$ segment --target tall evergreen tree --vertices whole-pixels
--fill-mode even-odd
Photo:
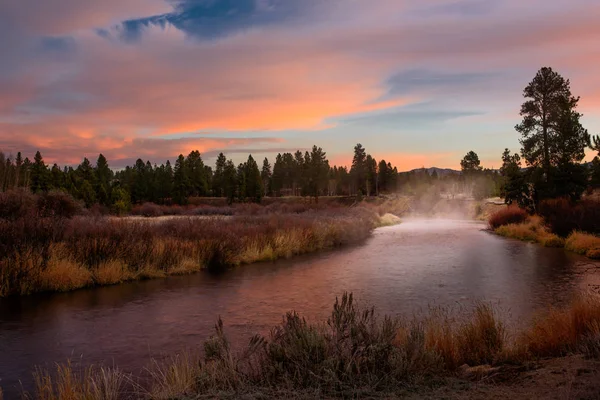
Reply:
[[[218,197],[226,196],[225,193],[225,171],[227,160],[223,153],[220,153],[217,158],[215,168],[213,179],[213,187],[214,195]]]
[[[367,182],[366,187],[367,185],[367,195],[378,195],[378,180],[377,161],[368,153],[366,160]]]
[[[315,201],[318,202],[318,197],[327,189],[329,178],[329,163],[326,157],[326,153],[321,148],[314,145],[311,152],[306,159],[307,169],[307,182],[308,194],[313,197],[315,197]]]
[[[246,186],[246,166],[244,163],[240,163],[237,168],[236,175],[236,183],[237,181],[236,190],[239,202],[244,202],[246,198],[247,193]]]
[[[285,173],[285,169],[284,165],[283,156],[279,153],[276,157],[275,162],[273,166],[273,171],[271,179],[271,190],[275,196],[281,196],[281,191],[284,187]]]
[[[187,172],[191,190],[191,196],[205,196],[208,192],[208,184],[205,167],[199,151],[193,151],[186,157],[186,162]]]
[[[579,198],[586,184],[585,170],[578,166],[584,156],[584,150],[590,140],[588,132],[582,126],[580,122],[581,114],[576,109],[580,98],[572,95],[569,81],[550,68],[544,67],[539,70],[534,78],[524,90],[523,95],[527,100],[521,105],[521,115],[524,120],[514,128],[521,134],[522,155],[530,169],[529,175],[533,188],[533,198],[535,203],[545,198],[568,195],[573,199]]]
[[[180,154],[175,162],[173,184],[173,201],[178,204],[185,204],[187,203],[190,184],[188,178],[187,174],[187,170],[184,156]]]
[[[263,163],[261,171],[261,177],[263,188],[264,196],[265,196],[269,195],[271,188],[271,177],[272,175],[271,170],[271,166],[269,162],[267,157],[265,157],[263,161]]]
[[[31,168],[31,181],[30,186],[31,190],[35,193],[41,192],[48,191],[50,184],[50,180],[49,171],[46,165],[40,152],[37,151],[34,158],[34,162]]]
[[[111,194],[111,181],[113,176],[113,172],[109,167],[107,160],[102,153],[100,154],[97,160],[95,171],[96,179],[96,185],[95,190],[97,199],[99,203],[106,206],[110,206],[112,201]]]
[[[231,204],[234,202],[236,196],[237,180],[237,172],[234,164],[232,160],[227,160],[224,167],[223,174],[223,194],[227,199],[228,203]]]
[[[263,190],[261,174],[257,164],[252,155],[249,155],[248,159],[244,166],[245,168],[244,174],[245,178],[245,189],[246,197],[250,199],[255,202],[259,203],[263,196]]]
[[[365,195],[367,192],[367,167],[366,162],[367,156],[366,151],[363,146],[359,142],[354,148],[354,154],[351,168],[350,173],[353,177],[353,181],[356,193]]]

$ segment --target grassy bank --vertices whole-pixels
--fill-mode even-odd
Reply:
[[[35,374],[36,389],[28,398],[45,399],[118,399],[122,398],[175,399],[213,397],[301,397],[318,398],[335,396],[362,397],[414,393],[443,385],[450,379],[483,381],[492,376],[501,380],[531,368],[530,363],[545,357],[560,357],[570,354],[580,354],[596,359],[600,358],[600,299],[596,296],[581,297],[565,308],[551,310],[535,319],[527,329],[517,334],[510,334],[492,307],[486,304],[477,305],[470,315],[460,318],[440,309],[433,309],[423,318],[403,319],[385,316],[378,319],[373,309],[361,309],[356,306],[351,295],[344,295],[334,306],[327,323],[311,324],[295,312],[286,313],[281,323],[273,328],[268,336],[255,336],[239,351],[232,350],[221,321],[217,321],[215,335],[205,342],[202,354],[183,353],[175,356],[167,364],[155,363],[149,368],[150,382],[142,387],[137,379],[116,369],[94,368],[78,369],[69,364],[58,365],[56,371],[37,370]]]
[[[262,261],[269,261],[357,242],[366,239],[375,227],[397,223],[394,216],[380,214],[382,208],[369,206],[347,207],[303,207],[296,205],[292,211],[289,205],[264,207],[257,212],[254,206],[238,207],[234,216],[179,216],[172,218],[146,218],[134,219],[87,215],[70,208],[69,200],[62,197],[46,199],[22,193],[0,203],[0,296],[28,294],[43,291],[66,291],[90,286],[115,284],[126,281],[190,273],[203,269],[220,270],[230,267]]]
[[[552,232],[552,224],[547,222],[542,216],[536,215],[528,215],[525,211],[515,207],[508,207],[492,215],[488,221],[491,228],[499,235],[511,238],[538,243],[546,247],[559,247],[588,257],[594,259],[600,259],[600,237],[589,233],[582,232],[575,230],[570,232],[566,237],[562,237]]]

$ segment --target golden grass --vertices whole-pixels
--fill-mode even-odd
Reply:
[[[569,235],[565,243],[565,248],[576,253],[588,256],[589,258],[593,258],[600,259],[600,237],[594,235],[588,234],[581,232],[575,231]]]
[[[569,306],[561,309],[552,309],[544,315],[535,319],[531,327],[525,331],[519,339],[518,345],[523,347],[528,353],[536,357],[555,356],[563,355],[569,352],[575,352],[579,350],[579,346],[587,339],[590,334],[598,334],[598,327],[600,327],[600,301],[597,296],[589,295],[575,299]]]
[[[100,367],[89,367],[78,370],[73,368],[73,364],[69,361],[64,364],[56,364],[56,374],[50,374],[48,370],[38,369],[34,372],[35,396],[25,393],[24,397],[28,399],[45,400],[116,400],[122,397],[122,389],[128,377],[115,368],[111,369]]]
[[[521,223],[503,225],[495,229],[496,233],[502,236],[527,241],[536,242],[541,244],[546,247],[564,247],[565,243],[564,239],[548,231],[548,230],[544,225],[543,220],[540,216],[534,215],[528,217],[526,221]]]
[[[167,363],[160,363],[153,361],[152,365],[148,370],[152,379],[152,384],[149,390],[150,399],[165,400],[178,398],[186,394],[192,394],[196,386],[198,377],[201,372],[201,359],[195,354],[188,352],[184,352],[173,357]]]
[[[401,219],[395,215],[388,213],[387,213],[382,216],[379,217],[379,222],[378,226],[380,227],[397,225],[397,224],[401,223]]]
[[[52,257],[49,261],[47,267],[41,272],[39,277],[40,281],[40,286],[46,290],[63,292],[78,289],[84,287],[89,286],[93,283],[92,279],[92,275],[88,269],[81,265],[69,259],[60,259],[56,257]]]
[[[482,303],[476,306],[471,316],[463,321],[450,317],[446,311],[441,309],[432,310],[431,314],[424,324],[424,343],[425,349],[439,355],[443,360],[446,369],[452,370],[464,364],[473,365],[492,363],[498,359],[498,355],[504,352],[507,339],[506,329],[491,305]]]
[[[113,260],[103,263],[92,273],[93,277],[94,283],[98,285],[111,285],[121,283],[131,279],[131,275],[128,270],[126,266],[121,262],[117,260]]]

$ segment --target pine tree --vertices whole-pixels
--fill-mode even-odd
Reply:
[[[246,175],[245,177],[246,170],[246,166],[244,163],[240,163],[237,168],[236,177],[237,186],[236,187],[236,191],[239,202],[244,202],[246,198],[247,191],[246,190]]]
[[[521,153],[530,169],[528,176],[533,188],[532,197],[536,205],[541,199],[567,195],[574,199],[579,199],[586,185],[585,171],[579,164],[584,156],[584,150],[590,140],[588,132],[582,126],[580,122],[581,114],[575,111],[580,98],[572,95],[569,81],[550,68],[544,67],[539,70],[534,78],[524,90],[523,95],[527,100],[521,106],[521,115],[524,119],[515,128],[522,136],[520,141],[522,145]]]
[[[500,169],[500,174],[503,178],[503,183],[501,184],[500,195],[505,198],[505,203],[510,204],[515,203],[524,208],[528,208],[531,207],[531,200],[529,191],[524,174],[521,168],[521,161],[518,154],[511,154],[509,149],[505,149],[502,155],[503,166]]]
[[[367,192],[366,184],[367,182],[367,172],[366,157],[367,159],[366,151],[363,146],[359,142],[354,148],[354,154],[351,168],[350,173],[352,175],[353,181],[354,186],[356,194],[360,194],[365,195]]]
[[[189,188],[190,186],[187,174],[187,170],[184,156],[180,154],[176,161],[174,169],[173,192],[173,199],[175,203],[180,204],[186,204],[188,199]]]
[[[30,186],[31,190],[35,193],[44,192],[49,190],[50,182],[49,171],[46,165],[40,152],[37,151],[34,158],[34,162],[31,168],[31,181]]]
[[[96,196],[99,203],[106,206],[110,206],[112,197],[111,194],[111,181],[113,176],[113,172],[109,167],[107,160],[102,153],[100,154],[97,160],[95,171],[96,179],[95,186]]]
[[[244,166],[245,188],[246,197],[250,199],[254,202],[259,203],[263,196],[263,190],[261,174],[257,164],[252,155],[249,155],[248,159]]]
[[[235,199],[236,195],[237,183],[237,174],[235,166],[231,160],[227,160],[224,167],[223,176],[223,195],[227,198],[228,204],[232,204]]]
[[[213,189],[215,197],[221,197],[225,196],[225,171],[227,160],[224,154],[220,153],[217,158],[215,168],[213,179]]]
[[[472,176],[482,171],[483,169],[480,164],[481,164],[478,155],[473,151],[469,151],[460,162],[463,175],[468,176]]]
[[[173,195],[172,193],[173,189],[173,169],[169,160],[167,160],[165,164],[161,165],[157,170],[156,182],[157,184],[157,198],[160,203],[164,203],[171,199]]]
[[[50,173],[50,185],[53,189],[60,190],[65,189],[65,184],[64,173],[56,163],[52,166]]]
[[[296,196],[301,195],[303,189],[304,179],[305,159],[301,151],[297,150],[294,154],[294,159],[290,166],[291,172],[290,174],[292,178],[293,182],[292,189],[293,187],[293,195]]]
[[[329,163],[326,157],[326,153],[321,148],[314,145],[310,154],[306,157],[307,171],[307,186],[309,195],[315,197],[315,201],[318,202],[318,196],[328,187],[329,173]]]
[[[375,159],[369,154],[368,154],[366,159],[367,181],[366,185],[367,189],[367,195],[378,195],[378,179],[377,163]]]
[[[205,166],[198,150],[192,152],[186,157],[185,163],[191,191],[190,196],[205,196],[208,192],[208,185]]]
[[[22,169],[23,161],[22,157],[21,152],[18,152],[15,161],[15,187],[20,187],[21,182],[23,182],[22,175]]]
[[[272,175],[271,170],[271,166],[268,160],[269,159],[265,157],[263,161],[263,163],[261,173],[261,178],[263,187],[264,195],[265,196],[269,195],[271,190],[271,177]]]

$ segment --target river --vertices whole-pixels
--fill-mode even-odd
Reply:
[[[484,230],[485,225],[477,222],[444,220],[408,220],[400,225],[377,229],[366,243],[333,251],[271,263],[244,266],[220,275],[199,274],[62,293],[0,299],[0,384],[7,398],[17,395],[21,380],[26,388],[32,384],[31,372],[36,365],[50,365],[70,358],[87,363],[114,364],[127,371],[138,372],[154,357],[159,358],[186,348],[196,348],[212,333],[215,321],[220,315],[234,343],[257,332],[266,333],[271,326],[279,322],[286,311],[295,309],[310,320],[325,320],[336,297],[350,290],[362,304],[374,306],[379,313],[409,316],[435,305],[464,309],[481,300],[494,302],[512,325],[526,320],[539,309],[566,302],[577,292],[599,282],[599,273],[588,272],[589,260],[559,249],[552,249],[499,237]]]

